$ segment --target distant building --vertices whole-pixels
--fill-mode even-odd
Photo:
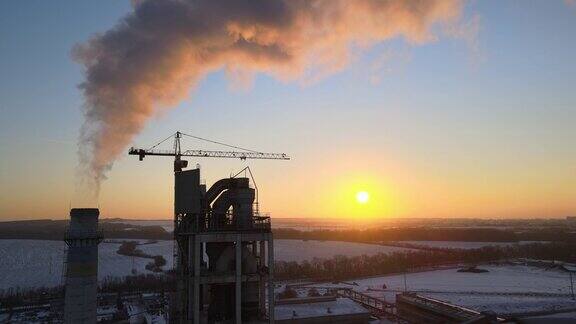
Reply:
[[[569,216],[567,217],[566,218],[566,222],[569,227],[571,227],[576,228],[576,216]]]
[[[483,314],[473,310],[451,304],[438,300],[422,296],[412,293],[405,293],[396,295],[397,316],[411,323],[442,323],[449,324],[456,323],[479,324],[496,323],[500,321],[494,316]]]
[[[339,298],[332,296],[333,297],[305,298],[297,298],[281,301],[277,301],[275,308],[275,323],[279,324],[292,323],[314,324],[316,323],[359,324],[365,324],[370,322],[370,313],[366,309],[355,302],[347,298]]]

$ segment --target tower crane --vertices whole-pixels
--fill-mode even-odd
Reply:
[[[129,155],[138,155],[141,162],[145,156],[174,156],[174,172],[180,172],[183,168],[187,167],[187,161],[182,160],[182,156],[199,157],[226,158],[238,158],[242,160],[251,159],[290,160],[290,157],[283,153],[264,153],[207,139],[187,134],[178,131],[158,143],[147,149],[131,147],[129,150]],[[236,149],[242,151],[225,151],[203,150],[182,150],[180,141],[183,136],[189,137],[195,139]],[[165,150],[157,149],[157,146],[174,137],[173,150]]]

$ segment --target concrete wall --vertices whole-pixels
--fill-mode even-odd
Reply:
[[[193,169],[175,173],[175,213],[180,214],[201,213],[201,205],[200,201],[204,195],[205,187],[204,185],[200,185],[200,169]]]

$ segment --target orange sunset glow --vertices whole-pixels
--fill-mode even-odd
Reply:
[[[70,205],[97,204],[108,218],[171,219],[173,211],[173,179],[171,158],[150,158],[142,162],[127,154],[130,146],[149,148],[177,130],[259,152],[283,152],[293,158],[288,162],[188,157],[189,167],[200,164],[206,184],[250,166],[258,186],[261,208],[277,218],[329,218],[374,220],[404,217],[561,218],[575,213],[576,180],[574,171],[575,97],[569,87],[575,83],[571,34],[549,38],[573,22],[573,7],[563,2],[527,6],[526,12],[560,24],[545,31],[530,25],[510,6],[507,25],[498,14],[500,3],[482,5],[455,0],[417,2],[416,8],[400,0],[396,5],[374,7],[364,0],[347,5],[340,1],[321,1],[322,6],[310,6],[305,0],[285,8],[295,20],[253,21],[255,15],[228,14],[225,8],[213,8],[227,19],[205,21],[212,32],[199,42],[196,36],[176,29],[168,42],[162,28],[176,28],[187,24],[163,24],[178,18],[162,16],[152,22],[163,27],[134,31],[148,24],[144,15],[114,26],[112,21],[139,12],[127,2],[106,9],[88,25],[77,27],[81,34],[50,34],[54,47],[49,57],[37,57],[46,50],[32,34],[10,39],[16,52],[0,51],[11,68],[12,82],[2,78],[0,145],[0,219],[65,218]],[[48,75],[58,79],[48,82],[27,69],[28,62],[45,62]],[[183,144],[183,149],[232,149],[193,140]],[[149,53],[131,49],[130,45],[150,49]],[[25,89],[44,89],[35,96]],[[170,141],[157,148],[172,150]],[[192,9],[170,8],[171,13]],[[23,59],[23,52],[36,58]],[[93,34],[95,30],[111,32]],[[40,102],[38,98],[55,98]]]
[[[0,1],[0,323],[414,323],[576,323],[576,0],[516,1],[484,0],[142,0],[52,1]]]

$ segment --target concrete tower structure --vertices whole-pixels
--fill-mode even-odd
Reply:
[[[141,162],[146,156],[174,156],[175,189],[174,210],[175,269],[177,290],[172,299],[170,323],[242,323],[274,321],[273,246],[270,218],[258,214],[257,188],[251,188],[249,178],[235,176],[217,181],[208,191],[200,181],[200,169],[183,170],[189,163],[181,158],[187,156],[195,157],[284,160],[290,159],[285,153],[265,153],[246,149],[178,132],[173,135],[174,143],[172,151],[155,148],[170,138],[165,139],[148,149],[130,147],[129,154],[138,156]],[[235,151],[182,150],[180,141],[183,136],[242,150]],[[243,170],[251,173],[248,167]]]
[[[260,216],[254,209],[256,190],[250,187],[249,178],[235,177],[222,179],[213,184],[208,191],[200,182],[200,169],[182,170],[176,167],[175,176],[175,237],[177,249],[176,254],[177,293],[174,299],[172,321],[182,323],[251,323],[274,322],[273,265],[273,241],[269,217]]]
[[[97,317],[97,295],[98,279],[97,275],[98,267],[98,244],[102,241],[102,236],[98,228],[99,209],[95,208],[75,208],[70,210],[70,223],[65,237],[65,241],[68,247],[65,275],[65,290],[64,323],[96,323]]]

